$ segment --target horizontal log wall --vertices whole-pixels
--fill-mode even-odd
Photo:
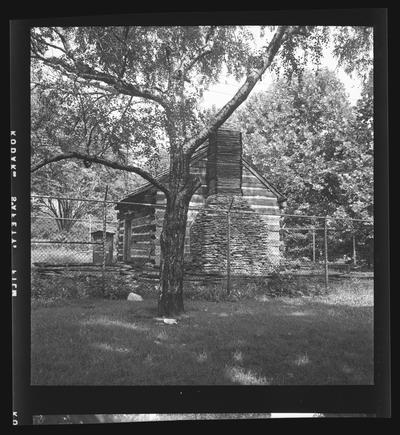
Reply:
[[[133,217],[131,220],[130,253],[130,257],[129,259],[132,263],[137,265],[147,263],[154,263],[155,249],[155,233],[156,229],[155,220],[155,209],[147,208],[147,215],[143,216]]]
[[[123,256],[124,248],[124,241],[125,231],[124,233],[125,225],[125,221],[120,217],[118,222],[117,233],[117,242],[116,240],[117,246],[117,261],[124,261],[124,254]]]
[[[276,195],[267,188],[255,175],[250,172],[247,168],[243,167],[242,188],[243,196],[247,201],[253,210],[261,214],[267,214],[278,215],[280,211]]]
[[[253,175],[250,177],[242,177],[242,190],[243,196],[253,196],[269,198],[276,199],[276,195],[269,191],[265,186],[261,185],[260,181]],[[253,181],[253,185],[249,184]]]
[[[155,239],[155,211],[152,207],[120,203],[118,215],[119,222],[118,229],[117,255],[118,261],[125,261],[136,265],[140,265],[148,263],[154,263],[155,249],[154,243]],[[127,202],[133,202],[154,203],[156,198],[156,193],[153,189],[134,198],[130,198]]]

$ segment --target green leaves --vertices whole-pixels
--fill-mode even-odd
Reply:
[[[246,155],[288,198],[288,212],[299,211],[310,214],[335,214],[339,209],[350,217],[367,217],[363,210],[367,210],[372,200],[372,160],[368,151],[371,130],[372,100],[365,97],[361,99],[356,109],[351,108],[342,84],[333,73],[327,70],[322,70],[316,75],[310,71],[303,72],[302,79],[295,77],[290,82],[281,79],[266,92],[253,95],[244,106],[235,113],[234,118],[244,133],[243,137]]]
[[[130,163],[138,161],[145,168],[156,173],[166,163],[168,151],[180,147],[210,122],[212,113],[202,113],[198,104],[204,91],[226,74],[239,79],[260,66],[259,62],[274,31],[273,27],[260,29],[266,39],[265,44],[254,44],[257,34],[251,26],[145,26],[109,26],[103,27],[38,28],[32,29],[32,75],[36,81],[32,101],[32,158],[34,162],[54,152],[77,150]],[[360,183],[366,180],[366,167],[371,163],[366,156],[372,155],[372,111],[368,95],[364,96],[365,102],[359,104],[357,114],[353,114],[341,83],[334,75],[319,69],[324,50],[331,42],[341,65],[362,69],[371,64],[372,28],[333,28],[318,26],[296,26],[288,28],[273,64],[290,82],[282,80],[266,94],[254,97],[248,104],[249,109],[236,116],[246,133],[246,152],[254,162],[295,198],[293,204],[299,205],[301,192],[307,191],[309,208],[332,210],[343,202],[344,190],[354,199],[358,197],[348,179],[336,175],[353,171]],[[364,153],[356,153],[356,144],[360,142],[367,144]],[[311,61],[314,66],[314,73],[306,71]]]
[[[364,26],[350,27],[336,27],[334,31],[334,53],[337,57],[339,61],[339,65],[344,66],[347,73],[349,74],[356,72],[364,81],[368,80],[368,77],[373,67],[373,28]]]

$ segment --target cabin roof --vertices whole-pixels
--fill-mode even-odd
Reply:
[[[246,159],[242,155],[241,160],[244,167],[250,171],[266,188],[276,195],[279,203],[287,199],[269,180],[268,180]],[[148,182],[134,190],[128,195],[120,201],[120,203],[129,202],[135,202],[134,199],[141,194],[153,189],[158,190],[152,183]],[[191,159],[191,163],[199,160],[207,156],[208,140],[194,153]],[[159,182],[167,181],[169,171],[165,170],[159,174],[156,178]],[[116,207],[118,210],[118,205]]]

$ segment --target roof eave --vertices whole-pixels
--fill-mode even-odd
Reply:
[[[273,192],[277,197],[278,203],[280,203],[287,200],[287,198],[271,183],[262,175],[259,172],[250,162],[243,157],[242,157],[241,161],[245,164],[244,165],[253,175],[257,177],[260,182],[267,188]]]
[[[288,199],[271,183],[262,175],[259,172],[249,161],[242,156],[241,160],[244,165],[263,185],[277,196],[278,203],[282,203]],[[125,198],[118,203],[121,204],[128,202],[133,199],[137,196],[151,189],[152,188],[157,189],[152,183],[147,183],[142,186],[138,188],[130,194]],[[193,156],[191,160],[191,163],[198,160],[207,155],[207,147],[203,145]],[[168,172],[169,171],[165,171],[158,176],[156,181],[162,181],[167,178]],[[118,205],[114,208],[118,209]]]

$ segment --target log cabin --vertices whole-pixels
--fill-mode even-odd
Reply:
[[[279,264],[281,255],[280,242],[280,214],[286,198],[258,171],[243,157],[241,132],[226,128],[219,128],[193,156],[191,162],[191,172],[199,177],[202,183],[191,199],[185,238],[185,266],[196,269],[197,273],[224,274],[229,260],[230,274],[240,276],[266,276]],[[164,193],[149,183],[138,188],[117,204],[118,227],[117,244],[118,261],[126,262],[139,267],[150,264],[156,266],[160,264],[160,236],[162,228],[166,199]],[[168,176],[167,172],[160,176],[160,181],[166,181]]]

